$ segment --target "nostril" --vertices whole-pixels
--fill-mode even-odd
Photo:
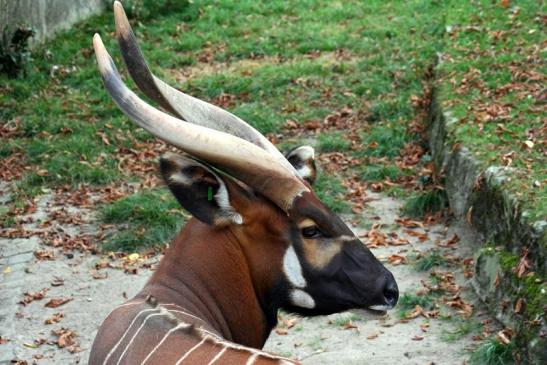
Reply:
[[[387,304],[391,306],[395,306],[396,302],[397,304],[399,294],[397,286],[394,282],[391,282],[385,287],[384,292],[384,296]]]

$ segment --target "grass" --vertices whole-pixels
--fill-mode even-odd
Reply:
[[[545,70],[546,49],[537,46],[543,43],[543,26],[538,17],[546,11],[543,3],[532,0],[523,0],[505,7],[498,2],[483,1],[465,2],[448,2],[446,21],[449,30],[444,55],[445,61],[436,69],[440,79],[438,96],[445,109],[450,111],[454,119],[447,130],[449,139],[455,144],[459,143],[468,148],[482,166],[510,166],[516,170],[512,172],[512,179],[504,186],[519,199],[519,207],[527,211],[531,220],[544,218],[547,214],[547,183],[547,171],[544,152],[545,140],[543,131],[546,112],[542,98],[543,86],[547,80]]]
[[[513,353],[515,350],[515,346],[512,342],[507,345],[500,343],[496,338],[489,338],[482,344],[471,354],[470,361],[470,365],[507,365],[516,363]]]
[[[410,312],[414,310],[417,305],[421,307],[425,310],[431,310],[435,308],[435,298],[436,300],[435,294],[429,293],[422,295],[418,295],[414,293],[407,292],[402,295],[399,299],[397,306],[399,310],[400,317],[403,318],[407,316]]]
[[[406,199],[409,195],[410,194],[409,190],[403,188],[399,186],[389,186],[385,191],[384,189],[385,194],[389,195],[388,196],[400,199]]]
[[[451,331],[447,331],[449,330],[444,331],[442,335],[442,339],[447,342],[455,342],[472,333],[479,333],[483,329],[483,325],[479,322],[475,320],[471,319],[466,320],[462,321],[458,318],[458,323],[456,327]]]
[[[384,157],[393,158],[399,155],[401,148],[411,139],[405,132],[405,125],[402,123],[388,123],[375,126],[368,131],[363,132],[361,136],[365,147],[358,155],[378,157]]]
[[[213,1],[204,0],[185,3],[183,7],[152,17],[136,12],[131,20],[144,52],[154,72],[171,84],[209,102],[224,94],[233,95],[234,102],[224,107],[246,120],[262,132],[278,136],[283,143],[283,127],[290,118],[298,123],[319,122],[343,107],[352,109],[361,122],[356,134],[361,140],[350,146],[346,129],[318,133],[318,148],[321,152],[344,151],[357,157],[375,160],[361,172],[363,178],[372,181],[404,177],[407,172],[394,167],[401,148],[416,137],[406,132],[408,123],[417,117],[412,99],[424,93],[422,81],[426,78],[437,54],[444,47],[445,12],[448,5],[443,2],[418,0],[404,2],[362,1],[335,2],[310,0],[297,2]],[[102,185],[139,178],[117,169],[120,149],[139,149],[140,143],[154,140],[150,135],[135,127],[111,102],[100,81],[91,45],[91,36],[97,31],[125,75],[113,35],[114,25],[111,10],[81,23],[34,50],[34,61],[26,79],[0,79],[0,120],[4,123],[21,123],[17,135],[4,142],[0,148],[0,155],[6,157],[22,151],[28,170],[17,186],[19,197],[39,195],[48,188],[64,185],[75,187],[81,184]],[[320,198],[336,212],[347,212],[350,205],[342,199],[344,192],[338,177],[320,175],[315,187]],[[120,247],[131,247],[131,238],[120,233],[116,237]],[[402,197],[408,193],[397,187],[389,187],[389,194]],[[163,229],[155,237],[141,242],[161,242]],[[191,77],[181,76],[181,70],[188,71]],[[135,85],[126,77],[129,87]]]
[[[104,222],[123,226],[123,229],[117,230],[108,237],[104,248],[108,250],[134,252],[144,247],[157,246],[168,243],[179,229],[186,217],[176,201],[167,191],[163,190],[144,190],[102,207],[100,212],[101,218]]]
[[[373,164],[362,166],[361,172],[361,176],[363,180],[372,181],[382,181],[388,179],[393,181],[398,179],[406,175],[400,168],[395,165]]]
[[[334,326],[339,327],[344,327],[351,323],[361,321],[363,321],[363,317],[359,315],[354,313],[350,313],[349,315],[344,315],[346,314],[336,316],[331,322]]]
[[[420,257],[415,261],[414,266],[417,270],[422,271],[428,271],[436,266],[447,266],[447,261],[443,255],[437,250],[433,250],[431,253]]]
[[[440,211],[448,206],[448,199],[444,189],[433,189],[420,192],[414,194],[407,199],[403,207],[403,213],[411,217],[422,217],[428,213],[434,213]]]
[[[341,184],[339,180],[336,176],[319,173],[317,179],[314,184],[314,190],[321,201],[336,213],[347,213],[350,207],[348,202],[344,200],[343,195],[345,192],[345,188]]]
[[[277,133],[288,118],[300,121],[321,120],[342,104],[360,110],[364,98],[370,101],[373,118],[377,123],[392,122],[401,117],[411,117],[412,111],[408,97],[421,91],[419,80],[438,43],[431,30],[429,17],[392,17],[392,13],[421,14],[427,9],[435,12],[440,8],[423,1],[413,1],[408,4],[385,4],[379,1],[338,3],[305,1],[292,4],[281,2],[228,1],[219,6],[209,1],[196,1],[183,8],[156,18],[135,19],[135,30],[153,69],[168,81],[198,97],[211,100],[223,93],[236,95],[236,104],[227,108],[249,121],[263,133]],[[102,34],[106,45],[119,65],[120,58],[115,41],[110,35],[114,28],[112,14],[108,11],[59,34],[55,39],[33,50],[35,60],[27,78],[18,80],[2,79],[0,83],[0,120],[6,122],[21,121],[20,132],[1,147],[1,156],[7,156],[22,150],[30,168],[19,188],[21,194],[38,195],[42,186],[53,187],[63,184],[75,186],[82,183],[101,185],[124,178],[116,168],[118,148],[135,148],[135,141],[150,140],[150,136],[135,128],[115,107],[104,90],[97,72],[90,39],[95,32]],[[203,63],[201,59],[211,53],[212,70],[179,84],[175,73],[182,67]],[[347,145],[338,137],[322,137],[325,150],[344,149]],[[402,29],[425,30],[411,37]],[[218,62],[233,64],[232,68],[214,67]],[[349,57],[336,58],[334,51],[344,51]],[[110,143],[105,143],[98,133],[105,133]],[[320,58],[308,57],[313,52],[321,52]]]
[[[318,150],[321,152],[334,152],[338,151],[340,152],[348,150],[350,144],[348,140],[344,138],[341,132],[331,132],[327,133],[325,132],[318,135]]]

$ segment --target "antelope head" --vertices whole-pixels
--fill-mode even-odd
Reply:
[[[140,89],[149,97],[161,105],[169,114],[150,106],[126,87],[97,33],[93,41],[101,76],[106,88],[115,102],[128,117],[160,139],[181,150],[182,154],[169,153],[160,159],[160,169],[166,183],[181,205],[212,230],[226,230],[244,253],[257,292],[267,292],[260,302],[266,312],[282,307],[288,310],[308,315],[333,313],[353,308],[360,308],[381,311],[391,309],[398,301],[398,288],[393,276],[352,232],[343,221],[319,200],[312,187],[315,177],[314,151],[310,146],[303,146],[291,151],[285,156],[262,135],[248,124],[232,114],[174,89],[152,74],[146,64],[120,3],[114,5],[118,41],[129,72]]]

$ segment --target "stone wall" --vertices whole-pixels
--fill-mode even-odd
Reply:
[[[51,36],[58,31],[69,27],[78,21],[100,12],[105,8],[108,2],[104,0],[0,0],[0,31],[3,31],[6,26],[11,29],[21,25],[32,26],[36,31],[35,41],[40,42]]]
[[[546,220],[529,221],[519,206],[517,199],[504,189],[503,183],[511,174],[511,168],[496,166],[483,166],[474,157],[472,153],[463,146],[455,146],[448,137],[450,127],[453,122],[450,112],[442,109],[438,94],[434,92],[430,111],[428,135],[430,151],[435,162],[445,173],[447,193],[451,209],[455,216],[471,225],[483,238],[483,242],[477,242],[474,285],[477,292],[491,313],[506,326],[515,330],[515,343],[521,352],[521,364],[547,365],[547,324],[545,318],[545,305],[547,301],[547,285],[544,280],[547,269],[547,224]],[[523,276],[516,275],[515,268],[525,251],[530,273]]]

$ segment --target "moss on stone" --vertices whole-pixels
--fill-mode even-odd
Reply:
[[[545,308],[547,301],[547,284],[540,274],[528,272],[519,278],[514,269],[518,264],[520,260],[519,256],[499,246],[495,246],[490,242],[480,249],[476,257],[476,282],[479,287],[479,291],[484,300],[490,305],[492,310],[505,325],[514,329],[516,334],[514,340],[520,356],[529,363],[538,364],[547,363],[543,353],[547,345],[547,339],[540,336],[541,331],[545,330]],[[520,299],[524,300],[520,309],[516,314],[517,304]]]

